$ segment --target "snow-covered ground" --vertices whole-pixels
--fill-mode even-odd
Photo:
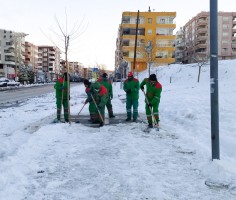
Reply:
[[[210,84],[209,65],[203,66],[199,84],[197,80],[198,74],[198,65],[172,65],[152,70],[157,76],[163,87],[160,109],[160,124],[161,128],[159,132],[153,130],[149,133],[145,133],[141,130],[145,124],[135,123],[112,125],[107,125],[101,128],[93,128],[74,123],[70,124],[49,124],[56,115],[55,94],[51,93],[41,97],[30,99],[19,107],[0,109],[0,199],[7,200],[156,200],[190,200],[202,199],[207,200],[236,199],[236,105],[236,91],[235,87],[236,79],[236,60],[219,62],[219,104],[220,136],[220,160],[211,160]],[[85,99],[84,84],[79,84],[71,89],[71,114],[77,114],[82,107]],[[126,113],[125,106],[120,99],[124,94],[119,83],[113,83],[114,96],[113,103],[114,113]],[[145,116],[144,95],[140,90],[139,108],[140,116]],[[142,72],[138,77],[141,82],[147,76],[147,72]],[[88,114],[87,104],[81,113]]]

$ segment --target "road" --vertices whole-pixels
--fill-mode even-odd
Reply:
[[[46,85],[42,85],[33,87],[23,87],[11,89],[10,90],[0,91],[0,107],[4,104],[13,104],[18,102],[19,101],[23,101],[31,97],[35,97],[40,96],[44,94],[54,92],[54,84],[44,84]],[[71,86],[72,87],[79,83],[72,83]],[[81,84],[80,82],[79,84]]]

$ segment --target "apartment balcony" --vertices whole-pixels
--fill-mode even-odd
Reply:
[[[49,55],[49,57],[47,58],[55,60],[55,56],[53,55]]]
[[[207,40],[207,36],[199,36],[201,35],[197,36],[197,41],[206,41]]]
[[[8,51],[4,50],[5,57],[6,56],[15,56],[15,53],[11,51]]]
[[[12,61],[6,60],[4,63],[8,65],[15,65],[15,61]]]
[[[171,57],[167,58],[158,58],[154,59],[158,62],[156,63],[174,63],[175,62],[175,58],[169,58]]]
[[[196,52],[196,55],[201,56],[206,56],[206,51],[202,51],[200,52]]]
[[[198,35],[200,33],[207,33],[208,29],[206,28],[201,28],[197,29],[197,31]]]
[[[236,48],[236,43],[232,43],[232,48]]]
[[[208,23],[208,21],[206,20],[199,20],[196,25],[198,28],[198,26],[207,25]]]
[[[206,48],[207,47],[207,43],[199,43],[195,46],[198,48]]]
[[[236,33],[236,28],[233,28],[232,31],[232,33]]]

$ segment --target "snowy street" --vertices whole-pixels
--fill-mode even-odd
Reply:
[[[174,65],[157,69],[153,69],[153,73],[157,72],[157,76],[163,87],[160,108],[160,131],[152,130],[149,134],[141,131],[146,127],[146,123],[121,123],[113,125],[106,125],[100,128],[94,128],[75,123],[61,123],[55,124],[51,123],[56,116],[55,93],[51,93],[35,98],[30,98],[23,104],[15,107],[0,109],[1,130],[0,128],[0,199],[9,200],[158,200],[193,200],[200,199],[207,200],[236,199],[236,162],[235,109],[236,91],[232,86],[236,75],[236,61],[225,61],[219,64],[220,77],[219,81],[220,89],[220,143],[221,159],[212,161],[211,156],[210,118],[209,65],[202,67],[201,82],[197,84],[197,77],[198,67],[189,65]],[[86,97],[83,84],[79,84],[71,88],[71,114],[76,115],[82,107]],[[113,83],[114,97],[112,101],[114,113],[126,113],[125,104],[120,98],[126,93],[120,88],[120,83]],[[145,122],[144,96],[140,90],[139,107],[140,118]],[[147,72],[139,73],[139,80],[141,81],[148,76]],[[87,104],[81,114],[89,114]],[[172,83],[168,83],[171,75]]]

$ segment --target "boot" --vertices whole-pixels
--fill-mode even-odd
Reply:
[[[132,120],[130,119],[132,118],[128,118],[124,121],[128,121],[127,122]]]
[[[153,128],[153,124],[148,124],[148,128]]]
[[[105,124],[102,122],[101,122],[99,123],[99,127],[101,127]]]

